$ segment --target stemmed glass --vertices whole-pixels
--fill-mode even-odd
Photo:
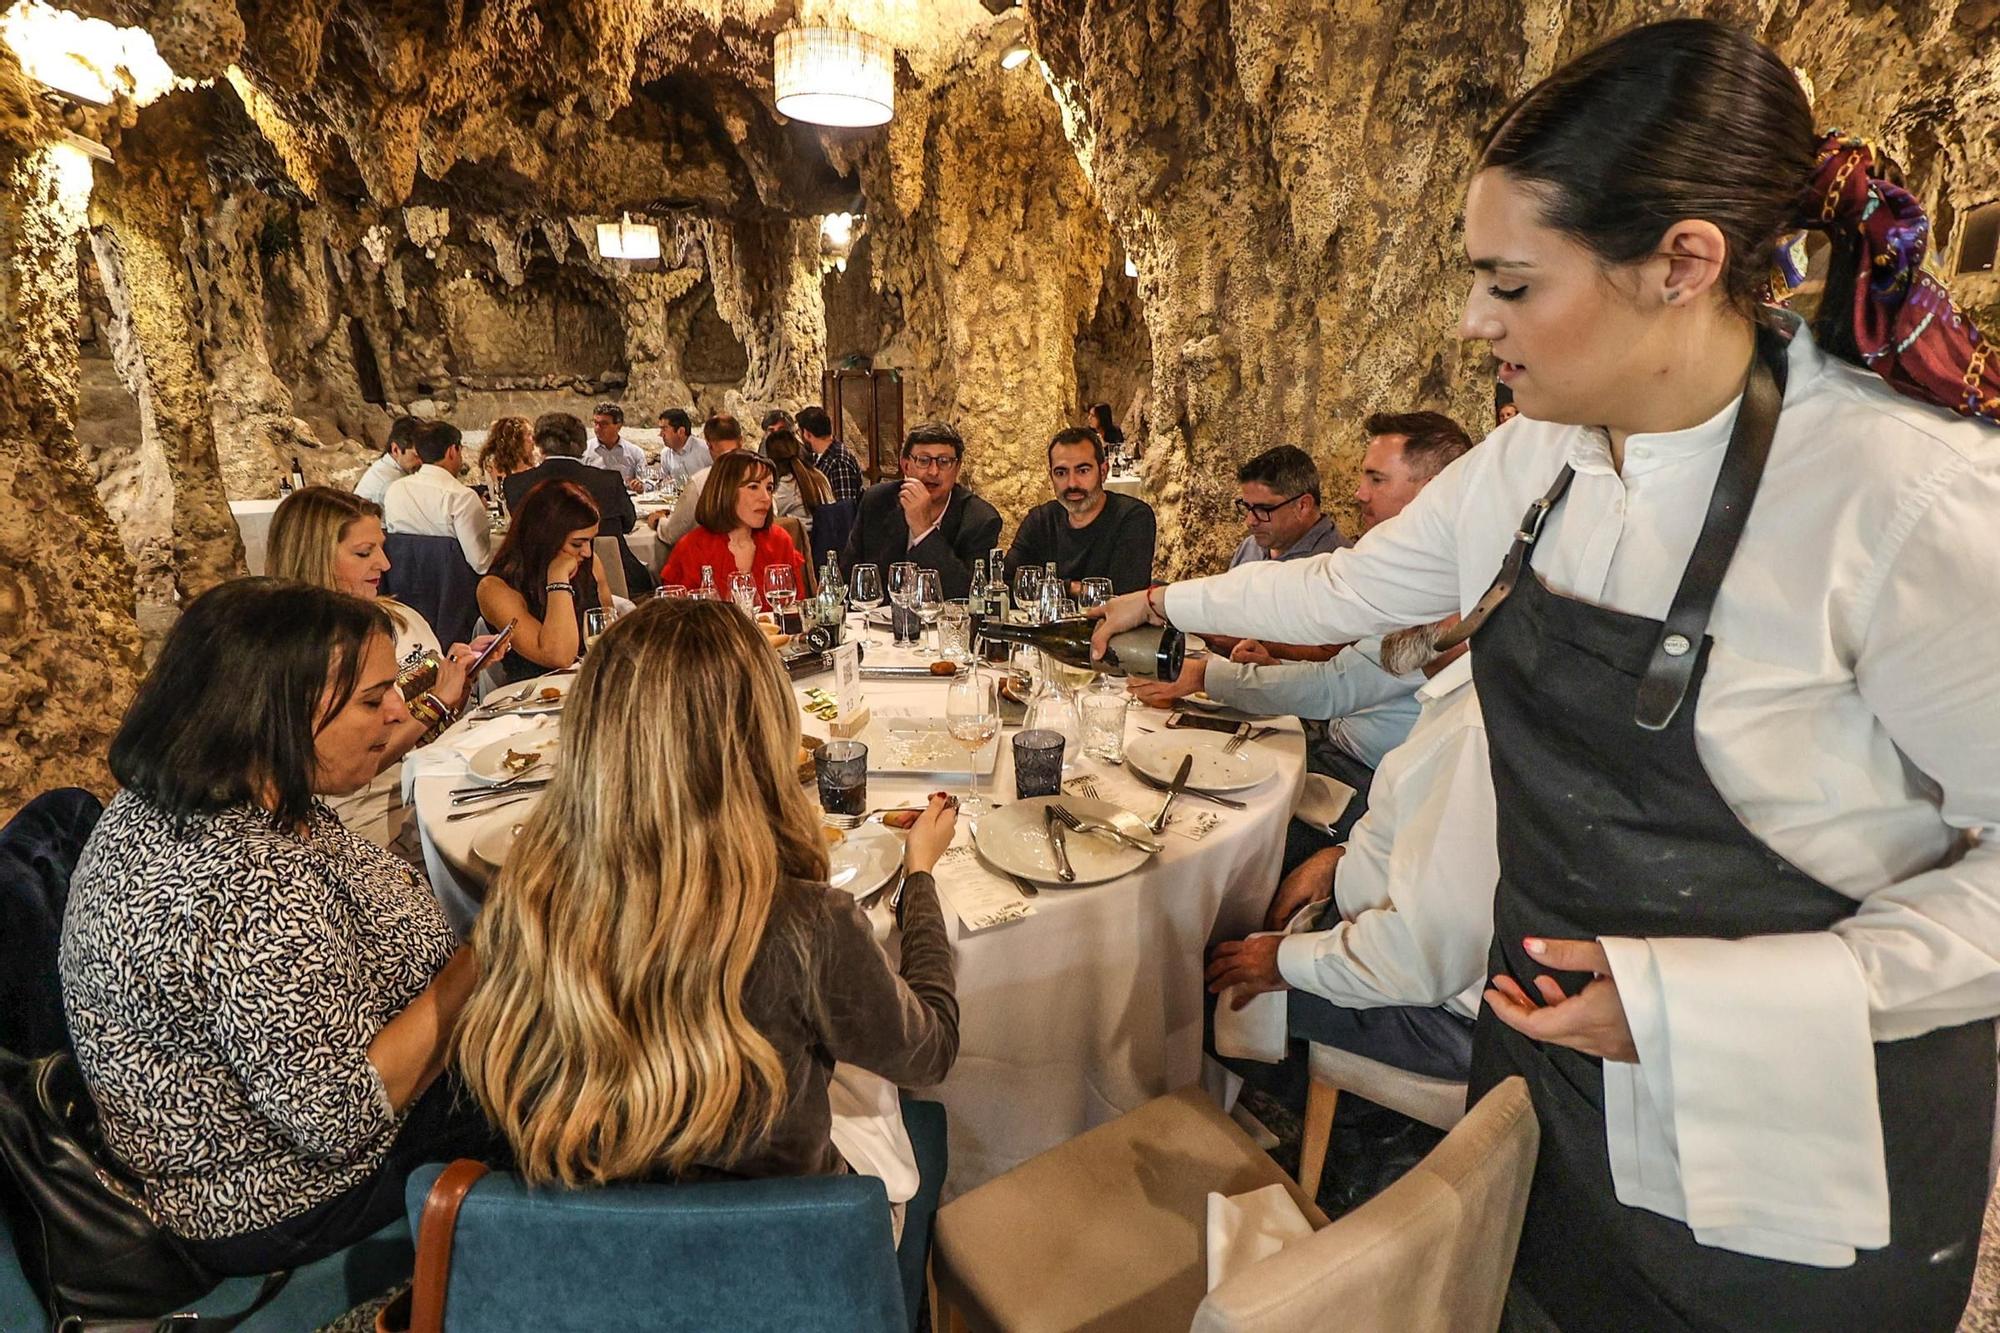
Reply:
[[[781,628],[787,625],[790,611],[797,599],[797,585],[792,567],[788,564],[773,564],[764,571],[765,600],[770,609],[777,618]]]
[[[947,728],[953,739],[968,751],[968,794],[960,801],[960,814],[973,818],[986,812],[989,805],[977,795],[978,753],[999,733],[1000,721],[997,689],[993,676],[974,668],[955,679],[949,687],[947,698]]]
[[[729,591],[731,599],[750,618],[755,619],[758,611],[758,595],[757,582],[754,574],[740,571],[731,574],[729,582]]]
[[[850,600],[862,612],[864,632],[868,614],[883,604],[884,596],[880,569],[874,563],[859,563],[850,571]]]
[[[1111,600],[1114,594],[1114,585],[1109,578],[1094,577],[1081,580],[1077,604],[1081,609],[1102,606]]]
[[[889,599],[894,607],[906,611],[913,605],[917,595],[918,568],[913,562],[899,562],[891,565],[889,572]]]
[[[1016,572],[1014,586],[1014,605],[1025,612],[1032,623],[1038,616],[1044,575],[1041,568],[1030,564],[1023,564]]]
[[[944,600],[939,572],[931,569],[920,569],[917,574],[912,604],[918,613],[924,630],[928,631],[936,626],[943,606]],[[920,645],[924,637],[920,634]]]

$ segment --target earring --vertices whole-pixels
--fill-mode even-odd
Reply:
[[[1665,301],[1670,304],[1674,303],[1677,301],[1680,294],[1677,289],[1668,291],[1665,296]]]

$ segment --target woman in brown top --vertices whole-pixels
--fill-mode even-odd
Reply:
[[[899,976],[851,896],[828,887],[827,842],[797,776],[800,717],[787,679],[751,621],[730,603],[658,599],[619,620],[590,652],[566,708],[559,768],[495,884],[473,935],[482,975],[459,1028],[457,1058],[470,1090],[517,1151],[519,1173],[531,1183],[590,1184],[724,1172],[745,1177],[843,1172],[831,1138],[827,1086],[835,1060],[900,1083],[926,1085],[943,1079],[958,1049],[950,949],[930,871],[951,839],[956,814],[947,798],[935,798],[908,837]]]

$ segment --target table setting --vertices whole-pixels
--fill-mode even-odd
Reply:
[[[833,887],[854,895],[888,950],[894,951],[892,900],[901,880],[901,831],[938,789],[962,797],[957,835],[935,873],[954,947],[961,1016],[961,1055],[948,1079],[925,1092],[950,1111],[953,1195],[1202,1074],[1203,961],[1208,943],[1256,929],[1276,882],[1286,827],[1304,775],[1304,739],[1294,718],[1220,732],[1166,725],[1178,715],[1128,705],[1120,681],[1084,691],[1082,712],[1099,724],[1055,733],[996,703],[1011,666],[940,658],[931,632],[912,645],[849,615],[842,634],[858,643],[867,722],[852,732],[827,708],[834,672],[802,673],[792,683],[804,734],[799,778],[813,784],[825,815]],[[563,700],[576,677],[559,673],[500,691],[405,763],[406,798],[415,805],[429,877],[455,931],[466,934],[517,830],[554,770]]]

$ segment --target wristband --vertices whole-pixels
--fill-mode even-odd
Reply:
[[[1154,592],[1163,591],[1167,585],[1153,584],[1147,590],[1145,602],[1149,615],[1155,616],[1161,625],[1169,625],[1170,621],[1165,611],[1163,598],[1157,607],[1154,601]]]
[[[545,594],[561,591],[574,595],[574,586],[568,582],[553,582],[545,585]]]
[[[427,737],[440,731],[454,720],[455,714],[435,694],[426,691],[407,705],[408,712],[424,725]]]

